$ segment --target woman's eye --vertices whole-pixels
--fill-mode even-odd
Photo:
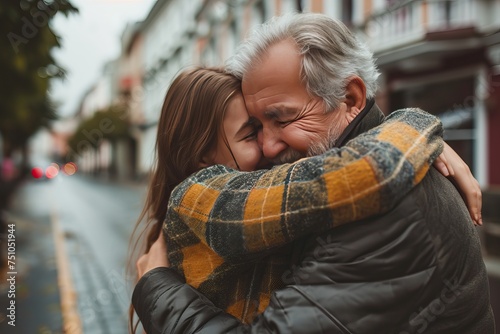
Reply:
[[[247,140],[252,140],[257,138],[257,132],[258,134],[257,130],[255,130],[251,132],[242,139]]]

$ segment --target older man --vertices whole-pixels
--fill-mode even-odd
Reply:
[[[147,323],[147,328],[178,333],[272,332],[287,333],[493,333],[494,327],[485,268],[481,256],[478,237],[462,200],[453,185],[432,168],[421,182],[388,213],[346,225],[335,230],[312,235],[295,243],[292,268],[282,276],[288,287],[274,292],[267,309],[250,325],[244,325],[214,306],[167,268],[158,268],[150,271],[141,279],[134,293],[134,305],[142,321]],[[340,23],[320,14],[298,14],[281,17],[263,26],[255,36],[246,41],[229,64],[229,70],[242,79],[242,88],[249,113],[262,124],[259,139],[264,155],[276,163],[289,162],[342,145],[379,124],[384,117],[373,101],[376,90],[377,73],[371,53]],[[472,212],[472,218],[479,223],[480,214]]]

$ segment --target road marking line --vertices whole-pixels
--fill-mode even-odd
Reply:
[[[51,222],[55,244],[55,249],[58,272],[58,285],[60,290],[61,302],[61,309],[63,321],[63,333],[82,334],[83,332],[81,320],[79,315],[77,302],[78,296],[74,288],[64,241],[64,236],[59,225],[59,221],[55,206],[53,206],[51,212]]]

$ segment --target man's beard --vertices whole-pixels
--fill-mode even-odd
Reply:
[[[318,140],[311,144],[308,150],[308,157],[320,155],[335,147],[338,139],[339,139],[345,129],[342,127],[341,122],[334,121],[329,129],[326,138],[318,138]]]
[[[298,151],[295,150],[290,147],[289,147],[283,151],[276,157],[270,160],[273,165],[279,165],[287,163],[291,163],[296,161],[304,157],[304,155]]]
[[[320,155],[335,147],[337,141],[341,135],[344,130],[341,126],[341,122],[333,122],[333,123],[329,130],[328,130],[326,138],[317,138],[314,143],[312,143],[307,152],[307,157],[315,156]],[[302,153],[293,149],[289,147],[282,152],[275,158],[270,160],[273,165],[278,165],[287,163],[291,163],[305,157]]]

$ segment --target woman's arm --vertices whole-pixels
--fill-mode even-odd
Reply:
[[[482,216],[481,212],[482,206],[482,193],[478,182],[472,174],[468,166],[452,148],[446,143],[444,143],[444,150],[434,162],[434,167],[442,174],[450,179],[461,195],[466,204],[471,217],[475,225],[482,225]]]
[[[326,229],[388,211],[424,177],[429,167],[442,149],[442,125],[437,118],[418,109],[405,109],[391,113],[383,124],[357,137],[341,148],[332,149],[322,155],[301,160],[295,163],[277,166],[270,170],[248,173],[240,172],[221,166],[214,166],[198,172],[179,185],[172,194],[164,227],[173,235],[178,224],[185,224],[205,243],[227,260],[242,258],[249,254],[264,251],[287,243],[309,233]]]

